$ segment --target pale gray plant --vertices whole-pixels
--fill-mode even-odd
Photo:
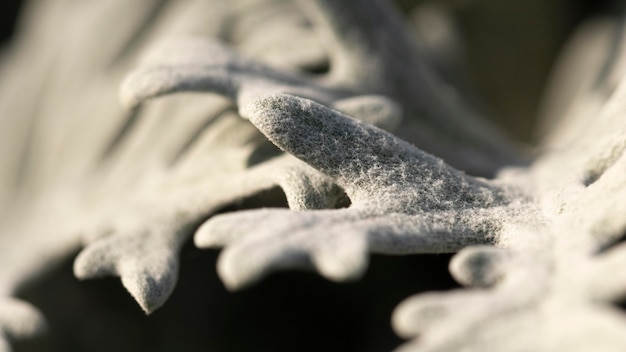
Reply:
[[[252,126],[238,117],[228,101],[217,97],[180,97],[143,109],[123,111],[116,94],[123,77],[145,47],[165,36],[192,35],[237,40],[241,48],[247,48],[246,39],[237,37],[238,29],[258,13],[248,8],[266,8],[262,15],[278,17],[269,30],[301,33],[302,46],[316,41],[293,3],[260,1],[242,2],[232,8],[217,2],[145,1],[129,5],[124,1],[98,2],[83,6],[75,3],[34,1],[30,5],[24,30],[5,59],[2,100],[2,181],[0,185],[1,232],[0,241],[0,287],[2,316],[0,327],[3,336],[13,339],[43,331],[43,320],[33,307],[9,297],[84,245],[88,246],[77,260],[76,275],[83,278],[112,274],[122,276],[124,284],[146,312],[151,312],[165,301],[176,283],[179,247],[201,220],[230,204],[236,204],[248,196],[282,185],[292,207],[323,207],[339,194],[335,186],[323,180],[316,171],[288,155],[276,158],[278,151]],[[276,44],[267,57],[287,57],[294,47],[292,43],[282,49]],[[184,109],[185,121],[172,120],[169,115],[181,113]],[[221,34],[227,26],[232,32],[233,39]],[[102,45],[93,41],[97,37],[108,38]],[[120,18],[113,31],[110,18]],[[19,98],[29,93],[29,100]]]
[[[619,50],[571,69],[582,77],[574,94],[555,90],[548,110],[553,121],[539,156],[526,167],[512,145],[477,114],[425,61],[424,49],[415,44],[398,13],[377,0],[333,0],[299,1],[241,0],[228,7],[223,1],[166,2],[102,2],[77,17],[66,15],[72,4],[35,1],[30,29],[4,64],[11,68],[32,63],[33,77],[7,76],[2,87],[3,130],[3,181],[0,185],[0,340],[22,338],[42,331],[43,319],[33,307],[12,297],[20,288],[83,245],[73,268],[78,279],[117,276],[147,314],[163,305],[176,285],[179,249],[194,234],[197,247],[224,247],[217,269],[226,286],[233,290],[252,283],[277,270],[294,268],[313,269],[333,281],[356,280],[366,269],[369,253],[404,254],[458,252],[449,266],[454,277],[469,289],[416,296],[400,304],[392,320],[398,334],[415,339],[401,349],[421,351],[590,351],[621,351],[626,344],[626,318],[612,306],[626,295],[626,280],[620,270],[626,259],[623,245],[610,248],[626,232],[626,138],[624,57]],[[281,188],[291,209],[261,209],[214,214],[253,195],[260,195],[259,207],[273,205],[272,189]],[[63,36],[77,40],[64,51],[54,46],[39,48],[49,34],[46,26],[58,26],[65,17],[72,19],[60,27]],[[109,33],[108,19],[130,10],[105,46],[87,52],[93,33]],[[17,84],[37,95],[28,105],[11,95]],[[64,73],[76,80],[50,79],[50,86],[38,87],[39,77]],[[120,92],[125,111],[114,102],[113,91],[126,74]],[[57,66],[31,57],[31,51],[58,62]],[[620,30],[607,26],[598,37],[605,38]],[[329,72],[315,74],[305,72],[326,65]],[[255,26],[255,22],[272,18],[270,26]],[[271,40],[283,32],[292,40]]]

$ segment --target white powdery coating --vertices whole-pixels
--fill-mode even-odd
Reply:
[[[471,244],[495,242],[506,217],[513,219],[517,204],[510,207],[506,191],[484,180],[472,178],[448,166],[440,160],[380,129],[358,121],[310,100],[283,94],[261,98],[242,109],[242,113],[277,146],[304,161],[328,176],[345,191],[352,203],[348,209],[293,212],[278,210],[258,210],[216,216],[204,224],[197,232],[194,242],[201,247],[227,246],[218,264],[219,274],[229,287],[236,288],[249,284],[277,269],[290,268],[313,268],[333,281],[352,279],[364,273],[368,252],[392,254],[452,252]]]
[[[180,246],[192,235],[195,227],[214,212],[247,197],[278,187],[284,190],[289,205],[295,209],[331,207],[342,192],[323,175],[291,156],[283,155],[249,124],[240,118],[225,100],[218,97],[181,96],[125,112],[116,100],[119,83],[143,50],[164,37],[195,36],[219,37],[226,26],[236,31],[255,13],[243,11],[234,17],[227,17],[231,10],[222,1],[180,1],[135,2],[115,1],[89,4],[40,3],[29,11],[29,31],[6,59],[0,98],[1,121],[0,179],[0,284],[2,297],[12,295],[27,283],[42,275],[79,248],[82,240],[87,247],[74,264],[77,276],[82,279],[107,275],[122,276],[122,281],[144,310],[149,313],[163,304],[175,286]],[[289,29],[300,12],[292,10],[293,17],[275,23],[272,31]],[[287,57],[295,45],[283,46],[276,44],[272,55]],[[265,1],[278,19],[283,8]],[[244,39],[238,42],[244,50],[251,43]],[[111,17],[116,19],[113,31]],[[308,29],[308,37],[316,39]],[[99,42],[104,35],[107,43]]]
[[[408,299],[397,308],[393,319],[396,330],[405,337],[419,336],[416,341],[403,347],[402,351],[560,351],[622,351],[626,345],[626,317],[617,306],[626,296],[626,278],[623,274],[623,267],[626,263],[626,246],[620,242],[626,233],[626,105],[626,80],[622,79],[618,87],[605,90],[612,82],[600,81],[586,87],[595,99],[571,101],[571,105],[598,111],[583,118],[577,114],[566,115],[544,143],[551,147],[525,173],[517,174],[518,182],[526,183],[540,213],[528,213],[523,221],[501,233],[501,245],[507,248],[470,247],[463,250],[453,258],[449,269],[459,282],[477,288],[435,295],[422,295]],[[591,68],[600,77],[600,72],[620,69],[612,66]],[[610,64],[624,59],[621,51],[615,60],[606,60]]]
[[[103,2],[75,17],[72,6],[42,3],[32,19],[35,30],[6,64],[17,72],[28,63],[34,75],[27,79],[11,74],[0,90],[2,116],[15,116],[0,121],[3,132],[0,169],[9,171],[0,185],[0,245],[0,274],[0,348],[9,349],[5,339],[23,338],[43,331],[42,317],[32,306],[8,297],[78,247],[81,238],[85,247],[74,263],[78,279],[117,276],[147,314],[163,305],[176,285],[179,250],[194,232],[198,247],[225,247],[218,263],[219,274],[231,290],[246,286],[277,270],[296,268],[314,270],[333,281],[354,280],[366,270],[369,253],[402,254],[461,251],[449,265],[454,278],[473,289],[416,296],[399,305],[393,320],[397,332],[405,338],[419,337],[401,348],[418,351],[585,351],[590,350],[621,351],[626,343],[626,318],[612,306],[626,296],[626,246],[612,246],[626,231],[625,85],[615,89],[622,66],[610,67],[582,99],[568,111],[584,111],[567,117],[545,142],[550,148],[532,165],[489,180],[471,177],[456,169],[489,174],[517,160],[509,144],[432,73],[394,10],[375,0],[330,0],[302,1],[322,41],[303,22],[304,14],[296,4],[267,0],[241,1],[231,9],[221,1],[157,2],[146,7],[139,2]],[[275,188],[283,189],[291,210],[262,209],[209,217],[220,209]],[[125,79],[120,94],[129,111],[122,111],[115,102],[114,89],[139,55],[145,57]],[[276,22],[258,27],[254,4],[258,2]],[[213,94],[167,97],[145,104],[146,100],[181,92],[204,92]],[[31,91],[32,101],[17,104],[14,91]],[[329,64],[329,73],[310,75],[301,70]],[[278,32],[291,32],[297,43],[273,39]],[[345,209],[333,209],[344,192],[352,203]],[[216,38],[233,37],[239,47],[232,49]],[[51,74],[62,78],[43,85],[39,81]],[[110,34],[111,41],[93,41],[101,33]],[[398,132],[407,142],[374,126]],[[13,259],[23,256],[35,259],[17,264]],[[43,44],[59,42],[59,34],[68,47]],[[111,33],[110,18],[120,19]]]

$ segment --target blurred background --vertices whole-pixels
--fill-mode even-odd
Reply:
[[[41,308],[52,327],[48,335],[39,340],[18,343],[16,351],[318,351],[381,351],[393,349],[402,342],[391,330],[390,319],[394,307],[404,299],[419,292],[457,288],[447,270],[450,255],[432,255],[397,257],[374,256],[366,277],[357,283],[333,284],[309,273],[278,273],[250,289],[234,293],[227,292],[215,274],[216,251],[201,251],[189,245],[182,253],[180,281],[170,301],[150,317],[146,317],[115,278],[78,283],[72,275],[71,260],[36,285],[25,290],[21,296]],[[450,64],[459,71],[460,84],[491,118],[518,140],[533,141],[532,131],[544,87],[560,50],[573,29],[584,20],[599,16],[618,16],[623,14],[625,0],[433,0],[429,1],[395,0],[408,17],[418,20],[425,11],[445,10],[443,21],[451,21],[458,39],[459,61]],[[23,1],[4,0],[0,30],[0,41],[9,43]],[[427,40],[433,33],[427,22],[414,28]]]
[[[464,59],[461,64],[473,97],[486,112],[486,116],[494,120],[516,139],[524,141],[533,141],[533,129],[544,88],[560,52],[573,30],[583,21],[600,17],[617,17],[623,15],[626,1],[620,0],[435,0],[430,1],[396,0],[406,13],[426,4],[435,4],[450,10],[453,22],[460,37]]]
[[[394,0],[408,16],[418,8],[433,5],[448,12],[460,37],[463,52],[462,69],[477,101],[491,118],[495,120],[517,139],[524,141],[532,140],[532,128],[543,88],[559,52],[572,30],[583,20],[599,16],[617,16],[624,11],[626,0],[515,0],[508,1],[494,0]],[[13,34],[15,22],[24,1],[16,0],[5,0],[3,4],[2,19],[0,30],[0,41],[7,43]]]

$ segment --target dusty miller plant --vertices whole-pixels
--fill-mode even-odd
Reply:
[[[166,303],[176,284],[181,246],[191,239],[198,248],[223,248],[216,268],[226,287],[235,290],[251,284],[280,269],[308,269],[336,282],[358,279],[367,270],[369,254],[457,253],[450,263],[451,275],[466,288],[448,292],[421,294],[401,302],[393,315],[394,328],[407,342],[400,351],[622,351],[626,345],[626,318],[615,306],[626,294],[626,250],[619,242],[626,229],[626,88],[621,28],[611,23],[581,32],[550,93],[543,140],[532,160],[487,123],[441,75],[429,47],[416,42],[400,14],[385,1],[359,0],[132,1],[73,2],[33,0],[19,36],[3,57],[0,93],[0,351],[10,351],[9,341],[27,338],[45,330],[45,318],[32,306],[14,296],[24,286],[42,277],[57,263],[80,248],[73,272],[81,280],[115,275],[148,315]],[[252,195],[267,196],[257,209],[214,214]],[[290,209],[265,208],[277,186],[283,191]],[[601,55],[585,52],[593,44]]]

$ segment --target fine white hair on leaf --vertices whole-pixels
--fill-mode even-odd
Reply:
[[[483,118],[460,92],[441,77],[428,59],[442,54],[415,42],[401,14],[383,0],[248,0],[134,1],[115,0],[102,2],[38,1],[30,7],[23,22],[24,31],[3,57],[0,99],[0,352],[9,351],[9,342],[35,336],[47,330],[43,315],[20,296],[21,292],[75,253],[74,274],[80,280],[116,276],[147,315],[163,306],[176,288],[181,250],[191,239],[198,248],[222,248],[216,268],[227,289],[238,290],[281,270],[311,270],[334,282],[357,280],[366,273],[371,253],[394,255],[458,252],[449,263],[450,274],[464,287],[448,292],[430,292],[405,299],[393,313],[392,323],[398,335],[410,341],[398,348],[404,351],[622,351],[626,343],[626,316],[617,308],[626,296],[625,258],[626,210],[626,98],[624,27],[611,21],[582,29],[549,94],[545,109],[548,123],[534,159],[527,160],[516,145]]]

